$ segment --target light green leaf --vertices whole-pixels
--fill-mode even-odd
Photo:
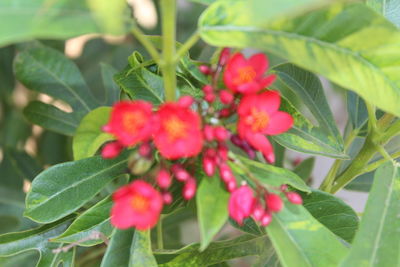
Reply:
[[[74,159],[77,160],[93,156],[102,145],[106,142],[115,139],[112,135],[106,133],[101,130],[101,127],[108,123],[111,111],[111,107],[101,107],[92,111],[85,116],[82,120],[79,126],[73,139],[73,147]]]
[[[340,134],[325,96],[321,82],[317,76],[292,64],[287,63],[276,66],[273,70],[278,76],[278,80],[271,87],[278,88],[286,97],[286,99],[292,99],[290,93],[295,95],[302,100],[302,101],[314,117],[318,125],[316,125],[298,114],[290,104],[283,100],[282,109],[292,114],[295,120],[293,127],[286,133],[272,137],[280,144],[298,151],[314,154],[319,154],[339,158],[346,158],[344,151],[343,139]]]
[[[267,232],[283,266],[294,267],[313,266],[336,267],[342,259],[346,256],[347,250],[337,237],[315,219],[303,206],[290,204],[288,201],[285,201],[285,206],[282,211],[273,215],[273,219],[270,225],[266,227]]]
[[[129,265],[130,251],[131,247],[134,233],[135,232],[134,227],[126,230],[121,230],[115,229],[110,242],[101,263],[101,267],[125,267]]]
[[[157,266],[157,263],[153,255],[152,248],[151,250],[150,230],[144,231],[139,231],[135,231],[130,252],[129,267],[140,267],[144,266],[153,267]]]
[[[2,0],[0,3],[0,21],[8,21],[0,26],[0,46],[11,43],[25,41],[37,38],[50,39],[64,39],[88,33],[106,33],[121,34],[127,31],[127,26],[122,29],[114,29],[127,19],[121,15],[122,11],[120,6],[112,9],[108,9],[109,13],[106,15],[107,19],[102,21],[100,25],[105,27],[100,27],[90,10],[86,1],[76,1],[60,0],[56,1],[48,0],[32,0],[28,1],[20,0]],[[99,14],[99,21],[103,15],[102,12],[105,8],[103,3],[95,14]],[[110,21],[109,17],[114,19]]]
[[[40,254],[40,258],[36,266],[41,267],[45,266],[52,267],[57,267],[61,261],[65,263],[71,262],[75,254],[74,250],[70,250],[69,252],[55,254],[52,250],[62,247],[64,245],[49,242],[48,240],[58,235],[63,231],[64,231],[70,222],[70,218],[67,218],[60,221],[42,226],[41,227],[22,232],[8,233],[0,236],[0,257],[6,257],[13,256],[26,251],[37,250]],[[63,266],[73,266],[67,264]]]
[[[193,244],[179,250],[165,251],[156,251],[155,254],[157,261],[161,267],[201,266],[208,266],[224,262],[232,259],[254,255],[264,255],[271,249],[271,244],[269,240],[266,236],[256,237],[249,235],[244,235],[234,239],[216,242],[212,242],[203,252],[199,251],[200,244]]]
[[[241,161],[244,166],[262,183],[271,186],[279,186],[283,184],[287,184],[301,191],[306,192],[311,192],[310,188],[305,184],[303,180],[294,173],[286,169],[281,168],[248,159],[248,158],[237,155],[234,156]],[[248,175],[235,163],[230,163],[230,167],[231,167],[235,174],[241,176],[245,181],[246,179],[249,183],[253,182],[247,177]]]
[[[112,204],[111,198],[106,198],[99,202],[76,218],[74,222],[70,225],[66,231],[56,238],[52,239],[52,242],[71,243],[78,242],[94,233],[100,233],[107,237],[110,237],[113,231],[113,229],[110,223],[110,211]],[[90,240],[78,243],[81,246],[91,246],[102,243],[104,241],[101,239],[97,239],[93,240]]]
[[[26,210],[24,215],[37,222],[46,223],[55,221],[77,210],[96,195],[106,185],[123,172],[126,168],[128,150],[115,159],[110,160],[106,160],[99,156],[84,159],[77,161],[64,163],[53,166],[45,170],[35,178],[26,199]]]
[[[343,4],[336,4],[329,7],[289,19],[280,19],[262,27],[249,23],[248,18],[240,15],[248,4],[248,1],[236,1],[233,3],[217,2],[210,6],[203,14],[199,23],[201,36],[208,43],[217,46],[226,46],[242,48],[252,47],[273,53],[295,64],[311,71],[322,75],[341,86],[354,91],[370,102],[383,110],[400,116],[400,82],[398,76],[400,53],[400,33],[396,27],[385,19],[361,3]],[[375,36],[372,41],[371,36]]]
[[[398,0],[366,0],[366,4],[379,13],[383,15],[393,23],[399,27],[400,27],[400,1]]]
[[[389,162],[377,169],[374,180],[360,225],[360,229],[357,233],[348,257],[342,262],[341,266],[399,266],[400,262],[400,222],[399,218],[400,204],[400,181],[399,164],[394,165]]]
[[[213,237],[217,234],[228,219],[228,206],[229,194],[221,184],[221,180],[216,177],[208,177],[204,176],[196,194],[197,212],[201,237],[201,245],[200,250],[204,250],[212,240]]]
[[[63,111],[52,105],[46,104],[39,101],[32,101],[25,107],[23,112],[26,119],[30,122],[34,124],[40,125],[42,127],[55,132],[66,135],[73,136],[75,131],[79,124],[79,121],[74,117],[72,113],[68,113]]]
[[[316,219],[326,227],[338,236],[350,243],[352,240],[358,228],[358,222],[359,220],[357,215],[353,209],[340,199],[333,196],[333,195],[317,190],[313,190],[312,194],[302,194],[303,201],[303,205],[311,214]]]
[[[126,0],[115,0],[111,1],[107,0],[86,0],[86,1],[94,16],[96,20],[98,25],[100,25],[102,29],[105,32],[117,34],[123,34],[126,27],[125,24],[128,16],[124,16],[127,10],[128,6]]]

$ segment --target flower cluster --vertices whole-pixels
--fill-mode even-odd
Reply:
[[[246,185],[238,186],[238,181],[229,165],[229,148],[233,145],[243,150],[252,159],[258,150],[270,164],[275,162],[273,147],[266,136],[282,134],[292,127],[293,119],[288,113],[279,111],[280,101],[280,92],[265,89],[275,80],[275,75],[264,75],[268,68],[268,60],[264,54],[256,54],[247,59],[240,53],[231,54],[230,49],[223,49],[217,66],[212,67],[201,65],[199,70],[210,78],[210,83],[201,88],[204,94],[203,99],[196,99],[185,95],[175,102],[167,102],[155,108],[147,101],[122,101],[114,105],[108,124],[103,127],[104,131],[113,135],[116,140],[104,146],[102,152],[104,158],[114,158],[126,147],[139,147],[129,164],[130,171],[137,175],[144,175],[143,179],[138,179],[116,191],[113,196],[112,223],[117,228],[135,227],[140,230],[151,228],[156,224],[164,205],[172,203],[173,197],[169,190],[174,180],[182,184],[182,194],[184,199],[189,200],[195,196],[197,183],[192,167],[200,159],[205,174],[210,177],[218,175],[225,184],[227,191],[231,192],[228,209],[231,217],[239,223],[251,215],[263,225],[267,225],[271,219],[271,212],[278,212],[282,207],[283,203],[279,195],[271,193],[265,188],[252,189]],[[301,203],[301,197],[296,193],[287,191],[286,186],[280,191],[285,194],[290,202],[297,204]],[[236,130],[226,128],[226,120],[234,115],[238,115]],[[254,197],[254,192],[263,196],[261,200]],[[159,152],[159,157],[154,156]]]

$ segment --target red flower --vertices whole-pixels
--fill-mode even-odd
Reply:
[[[154,135],[154,142],[162,156],[168,159],[178,159],[178,158],[195,156],[200,153],[203,143],[203,135],[201,129],[201,120],[198,114],[188,108],[175,103],[164,103],[159,109],[156,115],[157,130]]]
[[[109,123],[103,128],[106,132],[110,133],[117,137],[119,143],[125,146],[131,146],[135,145],[139,142],[150,140],[153,131],[152,114],[152,106],[149,102],[143,101],[122,101],[114,104]]]
[[[114,206],[112,207],[111,214],[111,223],[117,228],[122,229],[126,229],[130,227],[135,227],[139,230],[145,230],[153,227],[157,222],[163,206],[163,199],[160,193],[149,184],[141,180],[136,180],[130,184],[120,188],[113,195]]]
[[[269,141],[265,135],[275,135],[283,133],[292,127],[293,123],[293,119],[290,114],[278,110],[280,103],[280,96],[278,92],[274,91],[268,91],[260,94],[252,94],[246,95],[242,98],[238,108],[239,119],[238,124],[238,132],[240,137],[245,140],[256,149],[261,151],[265,157],[269,162],[273,163],[275,159],[274,157],[273,148]]]
[[[268,68],[268,60],[266,56],[262,53],[256,54],[247,59],[240,53],[235,53],[230,59],[227,64],[224,74],[224,81],[226,85],[229,89],[235,93],[240,93],[244,94],[255,93],[273,83],[275,79],[275,75],[264,76],[264,74]]]
[[[234,220],[240,224],[242,224],[243,220],[251,215],[254,207],[256,203],[256,200],[253,195],[251,188],[245,185],[238,188],[233,191],[230,197],[228,206],[229,214]]]

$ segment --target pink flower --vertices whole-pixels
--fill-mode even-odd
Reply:
[[[149,184],[142,180],[136,180],[132,183],[122,187],[115,192],[112,197],[114,202],[111,212],[111,224],[117,228],[122,229],[126,229],[130,227],[135,227],[139,230],[145,230],[155,226],[159,218],[163,205],[163,200],[162,195]]]
[[[240,224],[242,224],[243,220],[251,215],[257,199],[254,198],[252,189],[245,185],[240,187],[233,191],[230,197],[229,202],[229,208],[228,206],[229,213],[232,218],[233,219]]]
[[[293,119],[290,114],[278,110],[280,103],[280,96],[278,92],[274,91],[267,91],[260,94],[249,94],[244,96],[241,100],[238,109],[239,118],[238,125],[238,132],[240,137],[248,142],[254,148],[261,151],[265,157],[269,162],[273,163],[275,159],[272,146],[265,135],[276,135],[285,132],[291,128],[293,124]]]
[[[107,132],[113,135],[117,138],[118,142],[125,146],[131,146],[135,145],[139,142],[146,141],[150,139],[153,132],[152,113],[152,106],[149,102],[143,101],[122,101],[117,103],[113,107],[109,123],[103,128]]]
[[[154,142],[160,153],[164,157],[168,159],[176,159],[195,156],[200,153],[203,143],[203,134],[201,128],[201,120],[199,115],[188,108],[175,103],[166,103],[161,105],[156,115],[157,130],[154,135]]]
[[[264,74],[268,68],[268,60],[266,56],[262,53],[256,54],[247,59],[240,53],[235,53],[229,60],[226,67],[223,78],[226,85],[232,92],[237,93],[247,94],[252,93],[256,93],[261,90],[273,83],[275,79],[275,75],[264,76]]]

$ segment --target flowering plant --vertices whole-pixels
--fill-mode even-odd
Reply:
[[[391,5],[381,5],[374,1],[361,2],[299,1],[262,1],[192,0],[198,4],[173,0],[161,0],[155,5],[150,1],[106,1],[34,0],[28,7],[18,2],[7,1],[0,8],[0,18],[10,22],[10,29],[0,29],[0,76],[4,80],[1,97],[3,112],[0,172],[0,266],[46,266],[157,266],[323,266],[399,266],[400,241],[400,177],[396,158],[400,157],[397,139],[400,133],[399,82],[396,71],[399,67],[400,44],[399,19],[391,14]],[[69,50],[78,39],[68,38],[96,32],[103,38],[87,42],[81,56],[73,60]],[[358,207],[344,194],[345,202],[335,194],[343,189],[368,193],[367,206]],[[177,30],[177,12],[187,8],[183,20],[197,27],[190,37]],[[151,30],[141,14],[155,19],[160,10],[160,26]],[[343,120],[343,108],[334,107],[333,96],[346,103],[348,118]],[[121,36],[118,45],[106,43],[110,36]],[[326,157],[335,159],[325,177]],[[109,63],[98,64],[98,57]]]

